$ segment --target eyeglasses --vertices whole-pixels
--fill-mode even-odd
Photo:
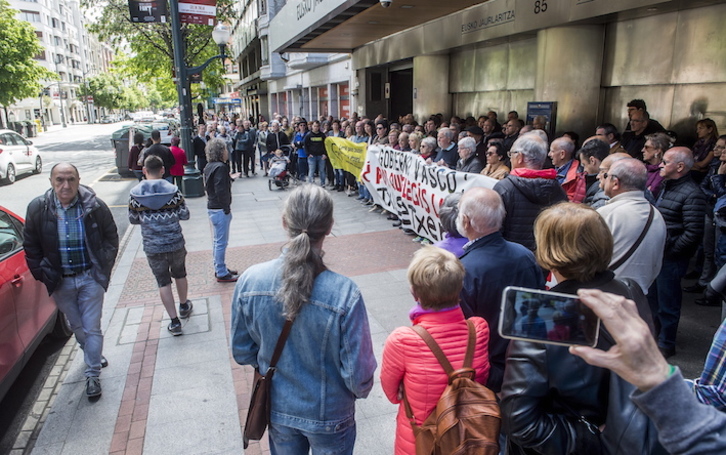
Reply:
[[[515,154],[520,153],[522,152],[514,150],[513,150],[508,152],[507,153],[510,158]]]
[[[377,126],[376,128],[377,130],[379,129],[383,129],[385,128],[381,126]]]
[[[608,172],[604,172],[602,176],[603,180],[607,179],[609,175],[612,178],[618,178],[618,176],[613,174],[609,174]]]

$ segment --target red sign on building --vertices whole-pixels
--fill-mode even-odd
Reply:
[[[216,22],[216,0],[184,0],[179,2],[179,14],[181,23],[198,24],[213,26]]]

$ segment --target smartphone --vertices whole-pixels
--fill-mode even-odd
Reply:
[[[502,299],[499,323],[499,332],[502,337],[508,338],[567,346],[577,345],[594,347],[597,343],[599,335],[600,321],[598,317],[574,295],[565,294],[526,288],[509,286],[504,289]]]

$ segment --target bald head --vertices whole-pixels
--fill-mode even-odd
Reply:
[[[644,191],[646,187],[647,177],[647,169],[642,161],[632,158],[624,158],[611,163],[608,173],[613,181],[610,185],[605,184],[605,193],[609,198],[625,192],[634,191]]]
[[[555,167],[561,167],[572,159],[575,147],[574,142],[568,137],[560,137],[553,141],[550,146],[549,155]]]
[[[72,163],[57,163],[51,168],[50,181],[56,197],[61,204],[65,207],[69,205],[75,198],[78,194],[80,182],[80,178],[78,170]]]
[[[608,155],[601,163],[599,170],[598,178],[600,182],[599,187],[604,190],[604,174],[608,173],[611,167],[615,162],[620,160],[632,158],[629,154],[620,152]]]
[[[463,195],[459,203],[459,213],[457,219],[457,230],[471,241],[498,231],[501,227],[503,221],[506,214],[502,200],[498,193],[488,188],[476,187],[467,190]]]

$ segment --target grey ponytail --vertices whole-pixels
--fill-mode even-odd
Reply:
[[[287,251],[283,257],[282,278],[282,283],[276,297],[283,305],[285,317],[290,320],[295,318],[303,305],[307,303],[312,293],[315,278],[326,269],[322,257],[322,252],[311,247],[326,236],[333,224],[333,201],[331,197],[325,190],[318,186],[310,184],[306,184],[298,187],[291,193],[285,203],[283,211],[283,218],[290,240],[286,245]]]

